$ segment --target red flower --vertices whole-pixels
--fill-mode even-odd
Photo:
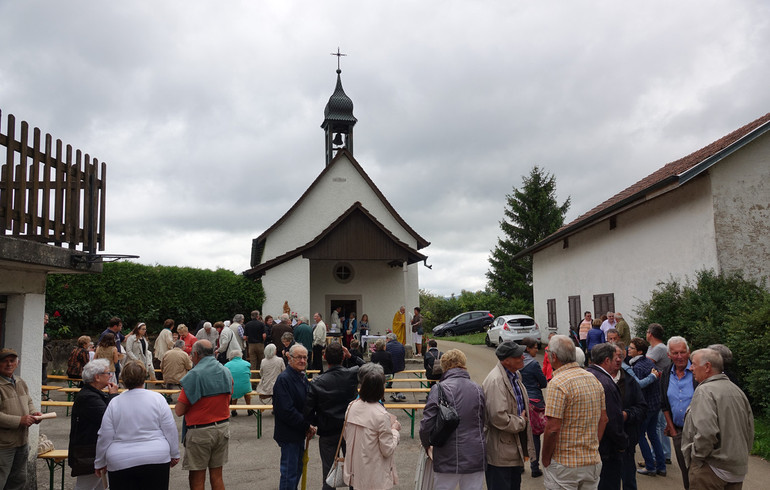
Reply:
[[[54,313],[54,317],[60,317],[61,315],[59,311],[57,309]]]

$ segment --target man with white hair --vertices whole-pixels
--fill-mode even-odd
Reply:
[[[305,439],[313,436],[317,429],[310,424],[304,414],[308,390],[308,382],[304,372],[307,366],[308,354],[304,346],[295,343],[288,351],[289,367],[279,375],[273,388],[273,410],[275,421],[273,437],[280,447],[280,489],[296,489],[301,477],[303,470],[302,458]]]
[[[229,327],[234,333],[234,338],[237,342],[240,350],[243,352],[244,348],[244,342],[243,338],[244,332],[243,326],[244,320],[244,315],[240,314],[235,314],[233,320]]]
[[[661,396],[662,411],[666,421],[665,435],[672,437],[672,443],[682,475],[684,488],[689,489],[688,467],[682,451],[682,434],[687,410],[691,403],[693,395],[698,383],[694,376],[689,356],[689,348],[686,340],[680,336],[673,336],[667,342],[668,356],[671,361],[671,368],[661,372]]]
[[[216,346],[219,336],[218,332],[213,328],[210,322],[207,321],[203,323],[202,328],[198,330],[195,336],[198,340],[207,340],[211,342],[212,346]]]
[[[161,369],[166,389],[179,389],[181,380],[193,366],[191,359],[183,349],[185,345],[183,340],[177,340],[174,344],[174,348],[166,352],[161,362]]]
[[[748,469],[748,456],[753,446],[754,430],[753,414],[749,403],[745,395],[723,372],[723,359],[718,351],[711,349],[700,349],[692,353],[692,368],[696,381],[700,382],[694,393],[685,422],[682,437],[682,451],[689,470],[689,480],[694,488],[725,489],[740,489]]]
[[[543,435],[542,462],[545,469],[545,488],[550,489],[578,488],[573,482],[580,482],[582,489],[597,489],[599,481],[601,468],[601,458],[599,452],[599,441],[602,437],[608,420],[605,407],[604,389],[595,376],[582,369],[575,361],[575,345],[569,337],[562,335],[556,335],[550,339],[548,348],[550,360],[554,370],[546,395],[546,427]]]

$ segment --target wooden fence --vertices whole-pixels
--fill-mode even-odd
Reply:
[[[71,249],[81,246],[80,250],[93,254],[104,249],[106,165],[78,149],[75,153],[70,145],[63,146],[62,141],[57,139],[54,145],[51,134],[46,134],[43,140],[39,128],[34,128],[30,147],[29,124],[22,120],[18,140],[16,136],[16,121],[12,113],[8,115],[4,134],[2,126],[2,111],[0,111],[0,152],[5,153],[0,158],[3,163],[0,184],[0,234],[62,246],[67,246]]]

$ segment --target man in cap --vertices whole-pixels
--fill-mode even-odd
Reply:
[[[525,351],[524,347],[511,341],[505,341],[498,346],[495,353],[499,361],[487,376],[482,385],[486,401],[486,428],[487,467],[485,475],[488,490],[520,488],[525,458],[535,459],[532,431],[529,421],[529,402],[526,390],[517,372],[524,366],[523,355]]]
[[[602,439],[608,419],[606,412],[604,390],[601,384],[594,375],[581,368],[575,361],[576,357],[574,344],[568,336],[556,335],[549,342],[548,349],[554,375],[549,384],[546,396],[546,427],[543,436],[542,455],[541,460],[545,469],[545,488],[550,489],[577,488],[596,489],[600,480],[601,460],[598,441]],[[580,481],[580,486],[573,485]]]
[[[33,405],[26,383],[21,379],[14,376],[14,372],[18,366],[18,355],[13,349],[3,348],[0,352],[0,406],[4,407],[0,413],[0,488],[11,489],[21,489],[26,486],[27,462],[29,452],[28,443],[28,428],[33,424],[39,423],[37,416],[43,415]]]

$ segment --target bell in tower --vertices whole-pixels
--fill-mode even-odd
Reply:
[[[338,58],[337,81],[334,93],[330,97],[324,111],[324,120],[321,127],[325,132],[325,165],[329,165],[338,150],[343,147],[353,154],[353,128],[357,121],[353,114],[353,102],[344,92],[341,81],[340,57],[347,55],[340,53],[339,47],[337,53],[330,53]]]

